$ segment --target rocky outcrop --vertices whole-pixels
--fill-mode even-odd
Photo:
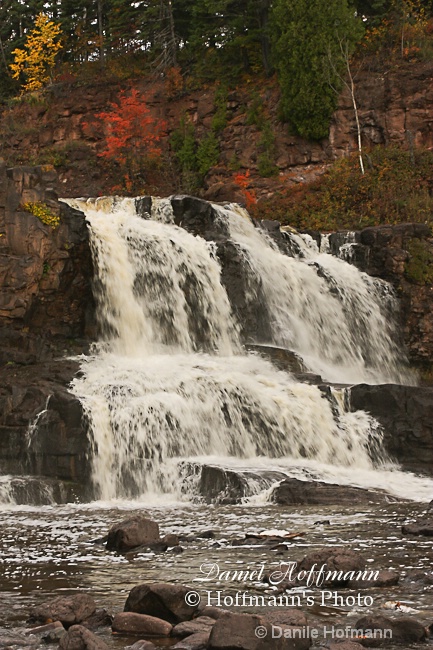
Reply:
[[[350,388],[350,402],[352,410],[366,410],[382,424],[384,433],[384,447],[393,459],[397,459],[404,469],[415,470],[422,470],[430,474],[433,466],[433,388],[408,386],[388,385],[375,386],[362,384]]]
[[[407,346],[411,363],[430,374],[433,355],[433,239],[430,227],[426,224],[399,224],[365,228],[361,231],[350,233],[334,233],[329,236],[330,252],[357,266],[362,271],[390,282],[395,288],[400,304],[400,312],[404,341]]]
[[[57,175],[52,167],[26,167],[6,169],[3,163],[0,167],[0,189],[3,193],[0,197],[0,298],[0,336],[3,344],[0,363],[15,362],[20,364],[41,361],[67,349],[81,352],[87,338],[95,336],[94,315],[94,305],[90,282],[93,274],[88,231],[83,215],[58,202],[55,190]],[[59,220],[59,225],[54,229],[21,207],[27,203],[44,204]]]
[[[87,351],[90,340],[95,336],[94,304],[91,287],[93,273],[88,231],[83,215],[58,202],[56,192],[57,175],[51,166],[7,168],[0,163],[0,448],[0,471],[4,473],[28,473],[81,482],[73,490],[74,497],[84,497],[89,475],[87,456],[88,449],[81,404],[66,390],[78,369],[78,364],[61,358],[67,354]],[[22,206],[29,203],[41,206],[60,222],[54,229]],[[63,500],[60,485],[52,498]],[[30,426],[37,419],[37,436]],[[41,501],[36,490],[35,502]],[[62,494],[72,496],[67,488]]]

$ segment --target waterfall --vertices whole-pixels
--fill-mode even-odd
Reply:
[[[339,467],[343,482],[374,484],[374,467],[381,467],[387,460],[381,445],[381,432],[377,422],[364,412],[348,413],[337,393],[298,381],[294,375],[279,370],[258,355],[245,353],[225,287],[222,283],[216,243],[194,235],[175,224],[170,200],[153,200],[151,214],[139,217],[134,199],[66,200],[85,213],[89,222],[96,273],[95,286],[103,343],[83,361],[80,375],[71,388],[80,399],[88,416],[93,448],[93,481],[102,499],[180,492],[179,463],[184,460],[211,458],[221,463],[237,461],[295,468],[314,465],[317,476],[338,477]],[[391,322],[385,317],[392,312],[394,299],[387,285],[369,278],[346,263],[319,252],[292,234],[298,257],[283,255],[268,235],[254,226],[246,213],[235,206],[214,206],[215,218],[227,223],[230,240],[237,248],[248,271],[262,287],[271,321],[272,343],[295,350],[311,370],[339,383],[404,379]],[[253,291],[246,299],[254,301]]]
[[[361,272],[355,267],[327,253],[320,253],[311,237],[305,239],[292,233],[284,233],[297,244],[301,256],[291,257],[282,253],[266,233],[257,227],[235,205],[218,209],[226,213],[229,220],[231,236],[245,256],[249,272],[259,277],[271,317],[272,343],[295,351],[303,360],[308,369],[321,375],[328,381],[350,383],[412,383],[414,379],[405,367],[396,323],[397,302],[390,285]]]

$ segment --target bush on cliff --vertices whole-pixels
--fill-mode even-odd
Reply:
[[[259,202],[255,210],[260,218],[273,218],[299,229],[314,229],[326,231],[344,229],[359,229],[364,227],[386,223],[394,224],[404,222],[422,222],[433,223],[433,151],[422,149],[414,151],[405,150],[395,147],[376,147],[366,157],[366,175],[360,175],[358,155],[338,160],[322,178],[310,185],[298,185],[275,194],[271,199]]]

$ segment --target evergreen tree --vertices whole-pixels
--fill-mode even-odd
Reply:
[[[284,118],[290,122],[299,134],[310,139],[321,139],[327,136],[331,116],[336,107],[337,97],[336,91],[341,87],[341,74],[345,64],[343,52],[351,52],[363,33],[362,20],[357,17],[353,7],[349,7],[347,0],[275,0],[273,7],[273,24],[272,37],[275,63],[281,88],[281,111]]]

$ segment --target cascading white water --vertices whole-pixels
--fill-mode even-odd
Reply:
[[[95,479],[105,498],[121,493],[176,492],[177,475],[170,463],[171,459],[211,456],[221,459],[235,457],[243,459],[270,458],[306,458],[365,469],[373,467],[368,450],[380,448],[375,421],[364,412],[348,413],[326,399],[318,387],[299,383],[285,373],[276,371],[271,364],[256,356],[219,357],[202,354],[188,355],[157,355],[134,359],[106,353],[83,364],[84,377],[75,381],[74,392],[79,395],[91,419],[95,449]]]
[[[170,201],[154,200],[151,220],[136,216],[134,200],[66,201],[85,212],[91,228],[91,241],[95,259],[100,314],[107,344],[82,362],[82,375],[74,381],[73,390],[82,402],[89,419],[94,449],[94,481],[102,499],[157,493],[179,493],[179,460],[208,457],[232,461],[292,466],[314,465],[317,477],[332,475],[337,482],[340,467],[343,481],[372,485],[387,482],[372,470],[386,459],[381,447],[378,424],[364,412],[347,413],[341,400],[328,399],[318,387],[300,383],[258,356],[243,354],[212,244],[174,225]],[[364,340],[348,329],[346,309],[362,309],[362,298],[357,303],[347,284],[355,281],[355,268],[342,274],[347,283],[336,282],[337,271],[329,262],[320,266],[338,285],[336,297],[310,260],[285,259],[266,237],[255,229],[245,215],[221,207],[218,218],[229,221],[232,238],[245,253],[251,269],[260,274],[274,321],[273,328],[302,351],[311,368],[337,375],[340,382],[351,381],[351,376],[374,377],[360,348]],[[365,291],[365,282],[358,279],[355,290]],[[374,326],[384,325],[384,320],[374,320]],[[378,334],[381,347],[388,341]],[[392,359],[395,351],[391,348],[387,355]]]
[[[260,280],[271,317],[271,325],[274,344],[294,350],[303,360],[308,370],[322,375],[327,381],[351,383],[413,383],[414,378],[404,366],[393,317],[396,311],[396,301],[389,284],[371,277],[332,255],[319,252],[314,241],[289,233],[301,251],[302,257],[290,257],[282,253],[264,231],[255,227],[244,211],[236,205],[216,208],[229,220],[231,237],[245,256],[250,272],[256,274]]]
[[[121,354],[148,353],[157,350],[160,345],[173,347],[189,352],[202,348],[212,351],[217,350],[222,354],[230,354],[238,350],[240,346],[227,295],[220,281],[220,267],[213,254],[213,247],[200,238],[189,235],[184,229],[164,223],[167,205],[161,201],[158,217],[162,222],[141,218],[136,214],[134,199],[128,199],[118,202],[105,199],[88,200],[83,207],[81,201],[69,200],[70,205],[85,208],[87,217],[91,223],[91,242],[97,265],[99,316],[106,334],[110,335],[112,349]]]

